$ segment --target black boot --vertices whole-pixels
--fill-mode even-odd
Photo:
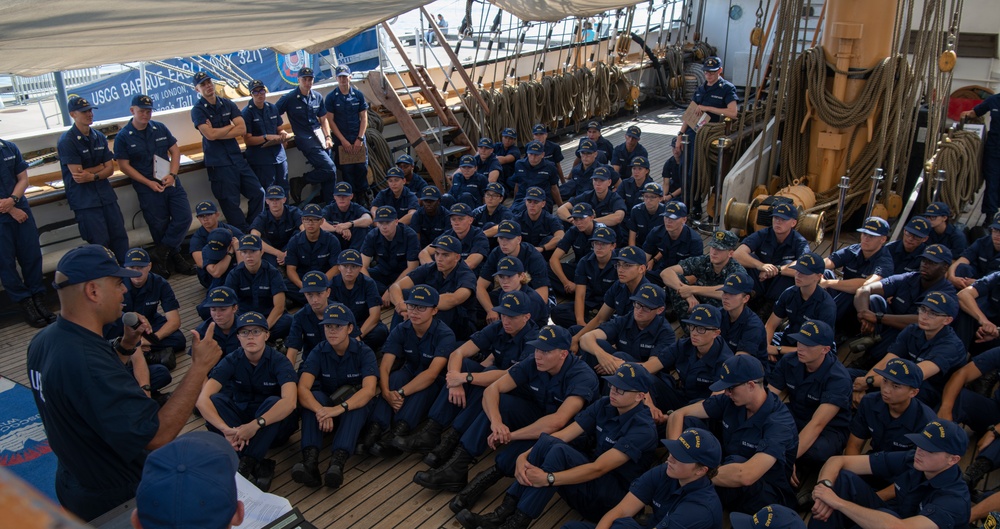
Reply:
[[[407,435],[410,431],[409,425],[404,421],[397,421],[391,430],[385,434],[374,444],[368,450],[371,455],[384,458],[393,457],[400,454],[400,451],[390,445],[390,441],[395,437],[402,437]]]
[[[356,446],[355,455],[367,455],[371,447],[375,445],[381,437],[383,433],[383,427],[379,424],[371,421],[365,428],[362,433]]]
[[[451,429],[441,436],[439,444],[423,458],[423,462],[433,469],[439,468],[442,465],[451,457],[459,443],[462,434],[453,429]]]
[[[527,529],[530,525],[533,519],[526,514],[519,510],[515,510],[497,529]]]
[[[294,465],[292,471],[292,478],[295,482],[303,484],[309,487],[318,487],[321,483],[318,461],[319,451],[318,447],[306,447],[302,449],[302,461]]]
[[[348,451],[343,450],[337,450],[333,452],[330,462],[330,465],[325,474],[324,480],[326,487],[337,489],[343,482],[344,476],[344,467],[349,457]]]
[[[476,475],[455,497],[449,504],[451,510],[457,513],[465,509],[471,509],[474,505],[487,489],[496,483],[501,479],[502,473],[495,464],[486,470]]]
[[[197,272],[195,267],[176,249],[171,249],[169,255],[170,262],[174,269],[174,271],[183,275],[195,275]]]
[[[291,178],[289,182],[290,186],[290,194],[294,204],[298,205],[302,201],[301,195],[307,183],[304,177],[297,177],[295,178]]]
[[[39,315],[46,320],[46,322],[50,324],[55,322],[58,317],[50,311],[45,304],[44,294],[37,293],[32,295],[32,300],[36,308]]]
[[[156,244],[149,252],[152,264],[152,272],[166,279],[170,277],[171,274],[169,266],[169,255],[170,249],[164,245],[160,244]]]
[[[37,328],[42,328],[48,325],[48,321],[39,313],[34,301],[30,298],[25,298],[19,302],[25,322],[31,326]]]
[[[250,481],[254,481],[258,464],[257,460],[249,456],[242,456],[239,458],[238,473],[248,480]]]
[[[409,435],[401,437],[393,437],[389,443],[391,446],[404,452],[414,452],[425,454],[429,452],[440,444],[443,426],[432,419],[427,419],[418,429]]]
[[[503,523],[505,519],[513,514],[517,509],[518,498],[506,494],[500,506],[493,512],[481,515],[472,513],[468,509],[464,509],[457,513],[456,518],[466,529],[496,529]]]
[[[969,389],[974,392],[987,397],[992,397],[994,387],[1000,378],[1000,372],[993,370],[983,374],[982,376],[968,384]]]
[[[272,459],[265,459],[257,463],[255,484],[261,491],[268,492],[273,478],[276,465],[276,462]]]
[[[993,469],[993,464],[989,459],[982,457],[976,457],[966,470],[966,471],[963,477],[970,489],[974,488],[983,477]]]
[[[419,485],[432,490],[442,490],[450,492],[457,492],[463,489],[468,483],[468,469],[474,461],[474,457],[466,451],[464,447],[458,447],[450,459],[440,468],[427,471],[416,472],[412,480]]]

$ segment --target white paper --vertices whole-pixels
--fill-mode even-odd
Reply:
[[[322,128],[317,128],[313,130],[314,135],[322,147],[325,148],[326,144],[325,137]]]
[[[238,499],[243,502],[245,511],[245,519],[238,529],[261,529],[284,514],[292,510],[292,506],[286,498],[263,492],[239,474],[236,475]]]
[[[154,155],[154,177],[161,182],[171,173],[170,166],[170,161],[158,155]]]
[[[181,154],[180,159],[180,165],[185,166],[183,165],[188,165],[196,163],[194,160],[187,156],[183,154]]]

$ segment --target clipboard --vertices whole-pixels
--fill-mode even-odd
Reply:
[[[698,106],[693,100],[682,115],[682,122],[686,124],[691,128],[696,131],[708,120],[703,118],[705,117],[705,113],[699,110]]]
[[[158,155],[154,155],[154,178],[161,183],[171,172],[170,168],[171,162]]]
[[[366,147],[359,150],[359,152],[353,154],[346,151],[342,144],[338,149],[337,155],[339,164],[356,164],[365,163],[367,158],[367,149]]]

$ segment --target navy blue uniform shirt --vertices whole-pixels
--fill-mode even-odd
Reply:
[[[409,320],[402,322],[391,329],[382,350],[383,354],[389,354],[402,359],[404,363],[400,369],[406,369],[410,374],[415,375],[426,370],[435,358],[447,358],[457,347],[455,336],[451,329],[438,318],[434,318],[430,326],[421,338],[417,336],[412,324]],[[443,377],[443,370],[439,377]]]
[[[353,143],[360,134],[360,113],[368,110],[369,105],[363,93],[354,86],[350,86],[347,94],[343,93],[337,85],[327,94],[324,102],[325,110],[332,113],[334,123],[345,139]],[[335,142],[338,141],[335,135],[331,135]]]
[[[623,171],[630,167],[633,159],[640,156],[649,159],[648,150],[640,144],[637,144],[631,153],[626,149],[625,142],[615,147],[612,153],[610,165],[620,167]]]
[[[413,214],[410,223],[410,228],[416,232],[420,241],[421,246],[426,246],[430,244],[446,231],[450,229],[450,223],[448,214],[444,209],[439,207],[438,212],[433,216],[428,215],[422,207]]]
[[[656,355],[664,367],[657,375],[662,379],[671,378],[670,371],[676,369],[680,379],[680,388],[685,400],[689,402],[708,398],[712,392],[709,386],[719,380],[719,373],[724,362],[734,355],[723,339],[719,336],[715,338],[709,351],[699,359],[696,348],[692,345],[690,338],[684,338],[660,351]]]
[[[826,428],[844,432],[845,437],[850,418],[850,408],[853,382],[846,368],[840,362],[834,353],[828,352],[821,365],[815,372],[810,373],[796,354],[788,354],[781,358],[767,379],[769,385],[781,391],[788,390],[788,406],[796,422],[797,428],[801,430],[812,418],[816,410],[821,404],[831,404],[839,408],[837,414],[831,419]]]
[[[917,314],[917,302],[921,300],[926,292],[940,291],[955,297],[956,293],[954,286],[944,277],[927,288],[923,288],[919,272],[909,272],[904,274],[889,276],[881,280],[885,299],[891,299],[888,310],[892,314]]]
[[[275,104],[265,101],[262,108],[257,108],[251,99],[241,113],[248,133],[253,136],[262,137],[269,135],[279,135],[283,121]],[[279,142],[273,145],[265,147],[258,145],[246,147],[245,156],[248,163],[255,165],[263,165],[281,163],[287,161],[287,157],[283,143]]]
[[[601,397],[576,415],[574,420],[583,430],[587,434],[595,439],[595,445],[590,454],[591,460],[595,460],[603,454],[612,449],[617,450],[629,458],[626,462],[611,472],[621,488],[625,489],[648,468],[653,452],[659,444],[656,428],[649,409],[643,401],[627,412],[620,414],[617,408],[611,405],[609,397]]]
[[[298,233],[301,222],[301,212],[297,207],[286,205],[280,218],[276,218],[267,207],[255,218],[250,226],[251,230],[257,230],[261,235],[262,240],[277,249],[284,250],[292,237]]]
[[[643,248],[648,256],[654,256],[661,252],[662,255],[654,266],[652,271],[657,273],[686,259],[703,255],[704,251],[703,241],[699,235],[687,225],[683,226],[681,233],[676,239],[672,239],[661,220],[658,226],[654,226],[647,236]]]
[[[805,253],[809,251],[808,241],[797,231],[793,229],[786,237],[784,241],[779,243],[773,229],[769,227],[752,233],[743,240],[742,244],[748,246],[752,254],[763,263],[781,266],[795,261]]]
[[[309,241],[306,232],[302,231],[294,235],[289,241],[286,247],[286,254],[285,265],[296,266],[296,271],[300,276],[309,271],[315,270],[325,273],[336,265],[341,249],[340,243],[332,233],[320,230],[318,238],[315,242]]]
[[[917,324],[910,324],[900,332],[896,340],[890,347],[888,352],[918,364],[924,361],[929,361],[938,366],[940,372],[930,378],[925,378],[921,387],[921,395],[934,399],[930,402],[936,402],[952,372],[965,363],[967,352],[961,340],[954,331],[953,327],[947,326],[940,330],[931,340],[927,340],[925,332],[919,328]]]
[[[234,352],[241,347],[234,322],[228,333],[224,331],[217,325],[211,338],[218,344],[224,355]],[[199,325],[196,329],[201,337],[206,336],[208,328],[214,321],[210,318]]]
[[[510,368],[508,372],[518,388],[520,395],[524,395],[539,406],[544,416],[556,412],[567,398],[575,396],[582,398],[586,404],[593,401],[598,391],[598,380],[594,370],[577,355],[568,354],[559,372],[553,375],[538,370],[536,362],[532,361],[519,362]]]
[[[362,246],[361,253],[373,260],[371,265],[384,269],[391,275],[397,275],[405,269],[408,261],[417,261],[420,249],[417,235],[412,229],[405,225],[400,223],[392,240],[386,239],[377,228],[370,231],[366,236]]]
[[[251,273],[246,267],[245,263],[239,263],[226,277],[225,286],[231,288],[236,292],[239,303],[240,313],[255,311],[267,316],[274,308],[273,296],[286,291],[283,279],[279,271],[266,261],[262,260],[256,273]]]
[[[639,194],[640,200],[631,208],[623,225],[625,229],[636,233],[635,245],[645,249],[645,243],[650,232],[659,226],[663,225],[661,214],[665,211],[665,204],[659,203],[652,213],[649,212]]]
[[[586,292],[585,303],[588,309],[599,308],[603,302],[605,293],[618,281],[617,272],[613,260],[609,260],[605,266],[601,268],[595,255],[591,252],[578,262],[574,278],[574,284],[586,286]]]
[[[329,343],[325,340],[317,346],[303,363],[302,372],[311,374],[315,377],[320,389],[325,393],[330,394],[345,385],[360,386],[364,378],[369,376],[378,377],[378,369],[374,352],[366,345],[355,339],[349,339],[349,344],[343,355],[338,354]]]
[[[323,96],[315,90],[310,90],[308,94],[303,95],[300,89],[296,88],[284,94],[277,102],[275,106],[279,113],[286,115],[296,138],[296,142],[305,141],[312,143],[320,142],[315,136],[314,130],[321,128],[320,118],[326,116],[327,110],[323,103]]]
[[[706,82],[697,88],[692,100],[699,105],[717,108],[727,108],[730,102],[735,101],[739,101],[735,85],[725,79],[720,77],[714,85],[709,86]],[[713,113],[708,113],[711,122],[720,122],[723,116]]]
[[[944,233],[938,234],[934,229],[930,232],[927,243],[928,245],[937,244],[943,245],[951,250],[953,255],[962,255],[966,249],[968,244],[965,234],[961,231],[952,223],[948,223]]]
[[[411,210],[416,210],[418,207],[418,200],[416,195],[408,188],[404,186],[401,191],[400,196],[396,197],[393,193],[392,189],[387,187],[378,193],[372,202],[372,206],[376,208],[383,206],[391,206],[397,211],[397,218],[402,218]]]
[[[304,361],[316,346],[322,343],[326,343],[324,331],[320,322],[322,318],[316,316],[311,307],[305,306],[294,314],[291,318],[292,319],[289,334],[285,340],[286,346],[290,349],[298,349],[301,353]]]
[[[800,288],[793,285],[781,293],[773,308],[773,314],[783,319],[788,318],[788,329],[799,329],[806,319],[816,319],[824,322],[836,329],[836,305],[831,295],[824,289],[817,286],[808,300],[803,300]]]
[[[199,251],[207,244],[209,233],[204,227],[199,226],[191,236],[189,243],[189,247],[192,252]],[[217,225],[216,229],[225,229],[230,231],[235,238],[239,239],[243,237],[244,233],[233,226],[220,221]]]
[[[513,215],[509,208],[503,204],[498,205],[496,209],[491,214],[485,204],[478,207],[473,210],[474,225],[483,230],[488,229],[498,224],[504,220],[514,220]]]
[[[901,274],[907,272],[919,272],[923,252],[926,246],[926,243],[921,244],[911,252],[907,253],[901,240],[886,243],[885,248],[891,256],[894,264],[893,274]]]
[[[731,321],[727,311],[723,311],[722,316],[721,335],[733,352],[744,352],[754,356],[761,360],[763,365],[767,368],[766,330],[764,324],[756,313],[745,306],[740,315],[735,321]]]
[[[229,126],[236,117],[243,117],[237,106],[227,98],[216,96],[216,103],[212,106],[202,96],[191,109],[191,117],[195,129],[204,124],[208,121],[212,128],[221,128]],[[209,140],[202,135],[202,150],[204,154],[204,165],[208,167],[227,166],[236,164],[243,155],[238,142],[235,138],[215,140]]]
[[[828,258],[833,262],[836,268],[843,268],[843,279],[867,278],[872,275],[878,275],[882,277],[887,277],[894,268],[891,256],[884,247],[869,258],[865,259],[859,244],[854,244],[830,254]]]
[[[626,284],[619,281],[614,283],[605,294],[603,304],[607,305],[613,309],[615,315],[625,315],[633,313],[634,302],[629,298],[643,285],[650,282],[643,276],[638,283],[633,291]]]
[[[893,418],[888,407],[883,400],[880,392],[874,392],[864,396],[852,418],[849,428],[852,435],[863,440],[871,439],[871,452],[896,451],[904,451],[913,449],[913,443],[904,436],[911,433],[920,433],[927,424],[938,419],[936,413],[920,400],[913,398],[905,411],[897,418]]]
[[[118,202],[108,177],[94,182],[75,183],[67,165],[75,164],[87,169],[112,160],[112,155],[106,136],[91,126],[89,135],[85,135],[73,126],[59,138],[57,148],[67,202],[73,211],[83,209],[100,207]]]
[[[472,335],[470,339],[479,349],[481,353],[493,355],[493,364],[497,369],[505,370],[522,361],[528,361],[533,362],[534,348],[526,345],[528,341],[533,341],[537,336],[539,328],[533,321],[529,320],[517,334],[512,336],[505,331],[501,321],[495,321]]]
[[[959,465],[954,465],[941,472],[929,481],[922,472],[913,468],[915,450],[904,452],[880,452],[869,456],[872,475],[893,482],[896,496],[888,505],[902,520],[915,516],[925,516],[940,529],[967,527],[971,509],[969,490],[963,478]]]
[[[549,286],[548,265],[543,256],[530,244],[522,242],[516,256],[522,263],[526,272],[531,275],[530,286],[535,289]],[[490,252],[480,269],[479,277],[493,283],[493,275],[496,271],[499,260],[506,256],[498,246]]]
[[[723,507],[710,479],[702,477],[681,487],[677,480],[666,476],[667,464],[663,463],[647,471],[634,481],[628,491],[644,504],[652,506],[652,513],[643,529],[716,529],[722,526]]]
[[[972,286],[978,294],[976,300],[979,307],[984,314],[988,319],[993,320],[1000,315],[1000,272],[993,272],[974,282]]]
[[[528,188],[535,186],[539,187],[545,192],[546,202],[549,208],[555,204],[551,191],[551,186],[559,184],[559,179],[555,164],[543,159],[537,166],[532,166],[526,157],[515,162],[514,172],[507,184],[518,187],[514,199],[514,204],[522,203]]]
[[[622,316],[615,316],[598,327],[605,335],[607,340],[618,352],[627,354],[636,361],[645,362],[650,356],[658,356],[677,341],[673,328],[665,318],[661,316],[654,317],[652,321],[643,329],[639,329],[634,318],[634,313]]]
[[[244,409],[257,409],[269,396],[281,397],[281,386],[287,383],[297,383],[297,376],[293,367],[287,358],[272,347],[266,346],[256,366],[252,365],[242,348],[223,357],[210,373],[209,378],[217,381],[223,386],[220,392],[231,398],[234,403]]]
[[[151,179],[154,175],[154,157],[158,156],[164,159],[169,159],[168,151],[170,147],[176,144],[177,140],[163,124],[155,121],[149,121],[145,129],[141,130],[135,129],[131,119],[118,133],[115,137],[114,146],[114,157],[118,160],[128,160],[132,168],[144,176]],[[145,184],[133,181],[133,187],[144,186]]]
[[[344,304],[354,315],[356,323],[355,328],[359,332],[362,325],[369,317],[370,307],[381,307],[381,300],[376,283],[373,279],[363,274],[359,274],[352,289],[348,289],[341,274],[337,274],[330,282],[330,298]]]
[[[987,235],[978,239],[968,246],[961,256],[966,258],[969,262],[977,271],[977,277],[983,277],[993,272],[1000,270],[1000,252],[995,249],[991,235]]]
[[[537,247],[541,247],[550,241],[556,232],[561,231],[565,231],[559,219],[553,214],[543,209],[537,220],[532,220],[526,210],[520,213],[515,219],[522,228],[522,241]]]

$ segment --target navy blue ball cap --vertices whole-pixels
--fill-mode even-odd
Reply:
[[[238,301],[237,295],[231,287],[219,286],[211,289],[206,296],[202,306],[207,308],[218,307],[227,307],[237,305]]]
[[[667,203],[661,216],[672,219],[684,218],[688,216],[688,210],[687,205],[680,201],[674,200]]]
[[[497,182],[489,182],[486,187],[485,190],[486,193],[492,192],[497,194],[501,196],[501,198],[505,197],[506,192],[505,187],[501,184]]]
[[[199,71],[194,74],[192,78],[192,86],[198,86],[203,82],[207,80],[211,80],[214,78],[207,72],[203,71]]]
[[[918,388],[922,385],[923,379],[923,372],[916,364],[909,360],[901,358],[893,358],[887,362],[883,369],[876,369],[873,371],[886,379],[892,382],[913,388]]]
[[[992,222],[988,227],[992,229],[996,229],[1000,230],[1000,212],[999,212],[995,214],[994,215],[992,221]]]
[[[314,72],[312,68],[308,67],[304,67],[299,69],[296,77],[301,78],[314,78]]]
[[[543,351],[560,350],[568,350],[572,342],[572,338],[568,330],[560,326],[554,325],[547,325],[540,330],[535,340],[529,341],[526,345]]]
[[[461,242],[456,238],[447,234],[445,234],[438,237],[430,246],[438,250],[454,253],[461,254]]]
[[[228,246],[231,242],[234,236],[230,230],[225,228],[218,228],[209,233],[206,241],[209,243],[217,242]]]
[[[142,248],[132,248],[127,251],[124,262],[124,266],[129,267],[142,267],[150,265],[151,261],[150,257],[147,251]]]
[[[827,323],[820,320],[810,319],[806,319],[797,332],[789,335],[790,339],[807,346],[832,346],[834,343],[834,331]]]
[[[941,419],[927,424],[921,432],[917,433],[906,434],[905,437],[917,447],[929,452],[943,452],[953,455],[964,456],[968,447],[968,436],[962,427],[951,421]]]
[[[647,182],[642,189],[642,194],[650,194],[655,195],[660,198],[663,194],[662,187],[658,184],[654,182]]]
[[[594,120],[587,122],[587,129],[594,129],[598,131],[600,131],[602,127],[600,122],[595,120]]]
[[[337,302],[329,304],[324,311],[323,319],[320,322],[321,325],[355,325],[356,323],[353,312],[347,308],[344,304]]]
[[[594,242],[599,242],[611,244],[615,244],[617,242],[617,238],[613,230],[605,226],[597,226],[593,231],[589,241]]]
[[[464,155],[460,158],[459,165],[460,168],[465,167],[477,167],[476,161],[474,156],[470,155]]]
[[[214,202],[210,201],[203,201],[196,204],[195,210],[196,216],[199,216],[217,213],[218,211],[217,207]]]
[[[720,329],[722,320],[720,308],[707,304],[700,304],[695,306],[687,316],[681,320],[684,323],[697,327],[702,327],[714,329]]]
[[[574,204],[572,208],[569,216],[572,218],[581,218],[592,217],[595,215],[594,210],[591,204],[584,202],[578,204]]]
[[[491,139],[486,137],[481,137],[478,143],[478,147],[485,148],[494,149],[494,143]]]
[[[415,165],[415,161],[414,161],[413,157],[407,154],[403,154],[397,158],[395,162],[397,165],[402,164]]]
[[[957,316],[959,306],[955,297],[947,293],[940,291],[930,291],[916,304],[927,307],[934,312],[953,318]]]
[[[665,306],[665,293],[663,289],[656,285],[650,283],[646,283],[639,287],[633,295],[629,299],[646,307],[652,309],[657,309]]]
[[[761,362],[755,357],[751,355],[742,354],[735,355],[725,361],[719,374],[720,379],[709,386],[712,392],[725,390],[730,388],[747,382],[762,379],[765,377]]]
[[[56,271],[66,276],[66,279],[53,285],[57,289],[72,285],[107,277],[131,278],[141,276],[140,272],[120,267],[114,253],[102,245],[90,244],[72,249],[59,260]]]
[[[86,110],[98,110],[95,106],[90,104],[90,101],[86,99],[79,96],[72,96],[67,103],[70,112],[82,112]]]
[[[622,248],[613,259],[616,261],[621,261],[638,265],[645,265],[648,261],[646,253],[642,249],[637,246],[627,246]]]
[[[774,504],[764,507],[752,515],[736,512],[731,512],[730,519],[733,529],[806,529],[806,525],[801,516],[794,510],[779,504]]]
[[[393,178],[405,179],[405,175],[403,171],[398,167],[392,167],[387,170],[385,177],[386,180]]]
[[[353,196],[353,188],[349,182],[342,181],[337,183],[334,189],[334,196]]]
[[[351,70],[349,66],[345,64],[340,64],[335,69],[335,74],[337,77],[344,76],[351,76]]]
[[[301,210],[301,214],[302,218],[323,218],[322,208],[319,204],[311,203],[304,206]]]
[[[951,250],[947,247],[940,244],[933,244],[928,246],[927,246],[921,256],[922,259],[926,259],[936,263],[952,264],[953,256]]]
[[[132,98],[130,106],[136,107],[142,109],[146,109],[151,110],[154,108],[153,101],[148,95],[144,94],[138,94]]]
[[[753,280],[744,272],[736,272],[728,276],[722,286],[717,290],[730,294],[750,294],[754,288]]]
[[[526,315],[531,313],[530,299],[526,293],[520,290],[516,290],[502,295],[499,301],[498,305],[494,306],[492,310],[502,315],[511,316]]]
[[[786,202],[782,202],[772,208],[771,213],[772,217],[777,217],[786,220],[797,220],[799,217],[799,210],[791,204]]]
[[[345,249],[339,253],[337,264],[340,265],[350,265],[363,266],[362,255],[357,249]]]
[[[254,79],[249,83],[248,88],[252,94],[253,93],[259,90],[267,91],[267,87],[263,81],[258,79]]]
[[[429,285],[422,284],[416,286],[411,289],[405,303],[409,305],[432,307],[437,307],[439,300],[439,294],[437,290]]]
[[[502,137],[517,138],[517,134],[514,128],[504,128],[501,134]]]
[[[592,180],[611,180],[612,178],[613,169],[609,166],[601,165],[594,170],[591,177]]]
[[[577,150],[578,153],[596,153],[596,148],[593,142],[589,139],[584,138],[580,140]]]
[[[800,257],[790,268],[801,273],[811,275],[824,273],[825,268],[825,262],[823,258],[814,252],[807,252]]]
[[[374,222],[389,222],[398,220],[397,212],[394,207],[390,206],[381,206],[376,210],[375,215]]]
[[[641,139],[641,133],[642,135],[641,129],[637,126],[633,125],[628,127],[625,134],[627,137],[631,137],[638,140]]]
[[[237,330],[244,328],[253,326],[260,327],[266,330],[269,330],[269,325],[267,320],[260,312],[250,311],[242,314],[237,317],[236,325],[235,326]]]
[[[525,199],[523,200],[528,200],[540,202],[544,202],[546,200],[546,196],[545,191],[540,188],[541,187],[533,186],[526,190]]]
[[[540,123],[539,124],[535,124],[532,129],[532,133],[535,135],[542,134],[547,134],[548,132],[547,127]]]
[[[135,499],[136,513],[142,527],[149,529],[162,529],[184,527],[227,527],[237,509],[238,494],[235,476],[238,469],[238,456],[224,437],[208,431],[195,431],[180,436],[149,454],[145,461]],[[197,505],[210,506],[210,508],[192,508]]]
[[[915,216],[908,222],[904,228],[906,231],[920,238],[926,238],[929,236],[931,228],[928,220],[921,216]],[[994,223],[997,224],[998,229],[1000,229],[1000,214],[994,217]]]
[[[471,217],[473,212],[471,207],[467,204],[462,202],[458,202],[453,205],[448,211],[447,216],[462,216]]]
[[[520,225],[516,221],[508,220],[504,220],[499,223],[496,235],[497,238],[502,238],[511,239],[521,237],[523,233]]]
[[[618,368],[614,374],[602,377],[608,384],[619,389],[624,391],[641,392],[645,393],[649,391],[649,379],[651,375],[641,364],[635,363],[625,362]]]
[[[704,71],[711,72],[719,71],[722,67],[722,63],[721,59],[717,56],[710,56],[703,62]]]
[[[265,198],[268,199],[279,199],[286,198],[286,193],[284,189],[280,186],[276,185],[272,185],[267,188]]]
[[[690,428],[683,431],[677,440],[662,440],[662,444],[666,447],[669,453],[673,458],[682,463],[697,463],[709,468],[716,468],[721,464],[722,454],[721,444],[711,432],[698,428]]]
[[[503,256],[497,263],[496,271],[492,276],[510,276],[522,273],[524,272],[524,268],[523,264],[519,258],[511,256]]]
[[[260,251],[262,248],[262,243],[261,238],[257,236],[252,234],[248,234],[243,236],[240,240],[238,249],[241,250]]]
[[[930,217],[943,216],[950,217],[952,212],[947,203],[938,201],[940,202],[932,202],[923,213],[923,217]]]
[[[642,156],[636,156],[632,161],[630,165],[632,167],[639,167],[649,169],[650,165],[648,159]]]
[[[324,273],[317,271],[309,271],[301,277],[302,286],[299,290],[300,293],[305,293],[312,292],[314,293],[326,291],[329,287],[329,281]]]
[[[441,199],[441,192],[436,186],[432,185],[427,185],[422,189],[420,193],[419,200],[433,201],[437,201]]]
[[[862,227],[856,231],[873,236],[887,236],[889,231],[889,225],[887,221],[879,217],[875,217],[874,216],[866,219]]]
[[[525,145],[525,150],[527,154],[544,154],[544,148],[541,142],[536,141],[532,141]]]

